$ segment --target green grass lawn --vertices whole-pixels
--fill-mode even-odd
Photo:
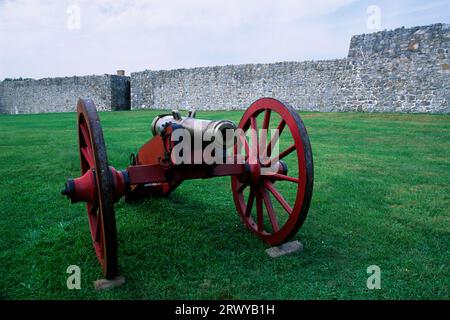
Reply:
[[[168,198],[152,198],[132,205],[121,200],[116,206],[121,273],[128,279],[125,285],[111,291],[95,292],[92,282],[102,276],[92,247],[85,207],[81,204],[72,204],[59,194],[67,177],[78,177],[79,169],[75,113],[8,116],[0,116],[0,298],[13,299],[253,299],[449,299],[450,189],[450,115],[414,115],[347,113],[300,113],[310,134],[314,157],[315,181],[312,203],[307,220],[296,237],[305,247],[303,252],[273,260],[265,252],[267,246],[245,229],[236,213],[232,197],[229,178],[186,181]],[[100,115],[107,145],[110,164],[118,168],[127,167],[129,155],[151,137],[150,122],[160,111],[105,112]],[[82,290],[67,290],[67,267],[72,264],[81,266]],[[366,288],[367,268],[370,264],[381,267],[381,290],[370,290]],[[238,122],[243,112],[198,112],[198,118],[217,119],[226,118]]]

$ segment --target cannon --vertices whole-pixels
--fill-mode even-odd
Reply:
[[[67,180],[61,193],[69,198],[72,203],[85,202],[93,246],[105,278],[112,279],[118,275],[118,254],[117,231],[114,206],[123,196],[127,202],[144,197],[168,196],[186,179],[204,179],[223,176],[231,176],[231,190],[237,213],[245,226],[269,245],[280,245],[295,236],[305,220],[310,205],[313,188],[313,157],[307,131],[300,117],[291,106],[272,98],[261,98],[253,103],[244,113],[238,125],[228,120],[213,121],[197,119],[193,109],[184,118],[177,110],[158,116],[152,121],[150,129],[153,137],[144,144],[137,153],[130,153],[130,164],[125,170],[117,170],[109,165],[100,120],[93,101],[89,99],[79,99],[77,105],[78,144],[81,170],[81,177]]]

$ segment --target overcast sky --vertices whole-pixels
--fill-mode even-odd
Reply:
[[[217,65],[311,60],[341,58],[346,56],[351,35],[404,26],[409,27],[450,21],[450,1],[390,0],[375,1],[355,0],[196,0],[138,0],[134,1],[120,0],[53,0],[0,0],[0,79],[23,77],[37,78],[63,76],[115,73],[117,69],[125,69],[127,73],[149,69],[155,70]]]

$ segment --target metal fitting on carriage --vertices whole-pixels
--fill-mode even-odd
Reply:
[[[128,172],[124,170],[119,171],[114,168],[115,167],[109,166],[109,168],[112,178],[113,186],[114,202],[118,202],[122,196],[126,195],[128,193],[130,185],[130,180]]]

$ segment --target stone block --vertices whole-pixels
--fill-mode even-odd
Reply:
[[[282,244],[278,246],[276,246],[266,249],[266,252],[270,257],[275,258],[286,255],[292,254],[303,250],[303,246],[302,243],[297,240],[293,241]]]
[[[94,281],[94,288],[98,291],[113,289],[113,288],[118,287],[124,284],[126,279],[122,276],[118,276],[113,279],[101,279]]]

